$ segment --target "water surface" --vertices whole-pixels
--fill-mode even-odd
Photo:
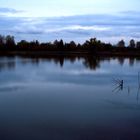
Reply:
[[[140,63],[138,59],[108,58],[96,58],[92,57],[74,58],[66,58],[62,57],[52,58],[32,58],[10,57],[1,57],[0,60],[0,139],[5,140],[95,140],[101,140],[105,139],[110,140],[140,140],[140,105],[139,88],[140,86],[138,74],[140,70]],[[123,87],[119,87],[118,80],[123,80],[124,82]]]

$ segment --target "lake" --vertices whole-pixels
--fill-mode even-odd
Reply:
[[[3,140],[105,140],[140,140],[140,99],[139,95],[140,87],[140,59],[116,58],[98,58],[90,56],[80,57],[63,57],[63,56],[40,58],[32,57],[34,58],[20,57],[4,57],[0,57],[0,139]]]

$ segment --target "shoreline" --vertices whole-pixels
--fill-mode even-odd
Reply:
[[[79,56],[83,57],[82,56],[84,57],[85,56],[106,57],[129,57],[127,58],[132,57],[140,57],[140,55],[139,51],[137,52],[106,52],[108,51],[104,52],[97,52],[95,53],[87,51],[0,51],[0,56],[26,56],[30,57],[35,56],[39,57],[40,55],[40,57],[49,56],[75,56],[79,57]]]

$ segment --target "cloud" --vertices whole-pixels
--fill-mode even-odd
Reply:
[[[0,7],[0,14],[4,14],[9,13],[14,14],[16,13],[23,12],[12,8],[4,8]]]
[[[134,17],[135,16],[140,16],[140,11],[123,11],[121,12],[120,13],[120,14],[125,16],[126,14],[126,16],[129,15],[130,17],[130,15]]]
[[[37,34],[41,34],[45,33],[45,30],[44,30],[40,28],[40,29],[34,26],[26,27],[20,27],[16,26],[14,27],[15,28],[8,30],[14,33],[21,34],[35,34],[33,35]]]
[[[140,38],[140,14],[137,14],[137,16],[133,16],[134,11],[125,11],[127,12],[123,12],[116,15],[107,15],[103,14],[91,15],[82,15],[65,17],[45,18],[46,17],[38,18],[25,18],[19,17],[21,18],[10,17],[4,16],[6,17],[0,17],[0,30],[2,34],[10,34],[14,35],[17,40],[23,39],[30,40],[37,39],[41,41],[52,41],[56,39],[63,39],[66,41],[74,40],[78,42],[82,42],[92,37],[96,37],[103,40],[103,41],[115,43],[119,40],[121,39],[125,39],[127,41],[132,38],[139,40]]]
[[[51,30],[48,31],[53,32],[57,32],[58,30],[58,32],[67,30],[70,31],[68,30],[72,31],[76,30],[80,30],[83,31],[81,30],[86,31],[92,30],[95,31],[104,31],[109,30],[109,27],[102,27],[95,25],[97,26],[89,26],[75,25],[71,25],[73,26],[68,26],[64,27]]]

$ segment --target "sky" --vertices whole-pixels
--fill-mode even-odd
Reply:
[[[85,39],[91,38],[92,37],[96,37],[103,40],[103,41],[116,43],[118,40],[123,39],[127,41],[132,38],[139,40],[140,24],[140,12],[139,8],[140,4],[140,0],[135,0],[131,1],[125,0],[26,0],[22,1],[16,0],[0,0],[0,33],[5,35],[10,34],[14,35],[17,41],[23,39],[29,40],[33,40],[37,39],[41,41],[52,41],[56,39],[63,39],[67,41],[73,40],[81,42]]]
[[[140,1],[138,0],[129,0],[131,1],[125,0],[26,0],[22,1],[16,0],[1,0],[0,3],[1,7],[12,8],[23,12],[16,15],[21,16],[39,17],[46,16],[44,17],[60,16],[79,15],[90,14],[94,14],[101,13],[101,14],[105,13],[107,14],[120,12],[125,11],[139,11]]]

